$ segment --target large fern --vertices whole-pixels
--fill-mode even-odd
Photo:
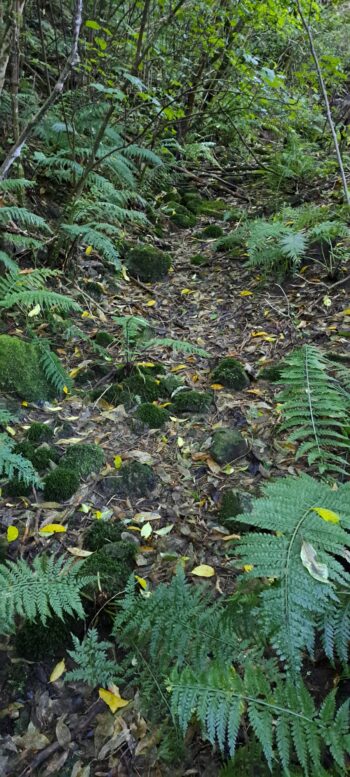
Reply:
[[[0,433],[0,476],[10,479],[15,477],[22,481],[27,485],[32,485],[38,488],[42,487],[42,482],[38,474],[34,468],[31,462],[20,454],[14,452],[15,441],[8,435],[4,433]]]
[[[278,761],[281,774],[290,775],[289,766],[297,761],[302,768],[303,774],[318,777],[323,771],[322,759],[327,751],[331,752],[334,762],[334,774],[343,775],[346,769],[346,757],[350,751],[349,718],[349,702],[347,701],[336,710],[335,690],[328,695],[318,711],[310,694],[301,680],[296,686],[289,680],[275,678],[272,685],[264,671],[264,666],[248,665],[242,677],[237,671],[224,669],[214,662],[204,673],[193,672],[190,668],[185,668],[181,673],[174,671],[170,680],[171,702],[173,714],[179,721],[181,728],[185,733],[194,716],[198,719],[206,736],[212,744],[217,744],[223,753],[228,747],[232,757],[235,752],[238,734],[242,722],[249,727],[260,744],[270,770]]]
[[[303,650],[313,654],[316,634],[322,627],[331,644],[331,633],[339,633],[339,638],[346,637],[348,630],[348,607],[343,630],[341,624],[347,603],[344,597],[350,586],[350,574],[345,567],[350,545],[350,484],[342,485],[336,491],[327,485],[306,475],[273,482],[266,487],[264,497],[255,500],[252,513],[236,516],[235,521],[254,527],[255,532],[246,534],[237,545],[236,554],[240,566],[248,565],[248,577],[269,581],[261,595],[261,606],[259,610],[260,623],[281,659],[287,663],[290,672],[298,672],[301,666]],[[338,651],[344,658],[347,651],[346,641]]]
[[[350,374],[343,366],[339,372],[341,383],[336,378],[338,368],[314,346],[307,345],[293,352],[285,361],[286,365],[282,372],[280,382],[285,386],[278,396],[282,418],[281,430],[290,432],[288,440],[299,445],[296,454],[297,459],[306,455],[309,466],[316,463],[321,473],[344,473],[348,467],[348,459],[344,454],[350,451],[350,440],[344,430],[347,424],[350,402],[350,396],[344,386],[346,371],[349,380]]]
[[[39,619],[44,625],[53,614],[63,619],[65,615],[75,615],[83,619],[84,613],[81,601],[81,591],[91,578],[83,577],[80,573],[83,562],[73,563],[62,557],[57,559],[52,555],[37,555],[31,566],[23,558],[16,561],[10,561],[0,565],[0,585],[2,593],[0,600],[0,628],[4,631],[12,630],[17,615],[31,621]]]
[[[31,308],[37,305],[44,310],[55,308],[64,312],[71,311],[79,311],[81,308],[75,300],[66,295],[52,291],[46,288],[46,284],[47,280],[58,275],[54,272],[46,269],[36,269],[31,272],[23,274],[15,270],[0,278],[0,309],[8,310],[16,307]]]

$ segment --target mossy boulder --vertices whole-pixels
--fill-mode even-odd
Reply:
[[[285,366],[282,362],[279,364],[273,364],[264,366],[259,370],[258,377],[260,379],[268,381],[273,383],[279,381],[281,377],[282,371]]]
[[[105,477],[101,484],[101,489],[105,496],[110,498],[112,496],[141,498],[149,496],[155,488],[157,483],[157,479],[152,469],[149,465],[134,461],[124,463],[117,475]]]
[[[178,392],[173,398],[173,404],[175,412],[186,412],[203,413],[208,411],[213,401],[213,395],[208,392],[201,392],[194,390],[184,390]]]
[[[111,344],[114,340],[113,336],[109,333],[105,331],[99,331],[95,336],[95,342],[100,346],[106,348]]]
[[[29,496],[32,492],[32,485],[29,485],[19,478],[13,477],[6,483],[5,489],[7,496],[14,497]]]
[[[51,617],[45,627],[40,621],[36,622],[30,622],[26,621],[20,629],[16,632],[15,641],[15,649],[18,656],[30,661],[43,661],[61,655],[65,650],[71,646],[71,634],[73,623],[63,622],[59,617]]]
[[[208,257],[203,254],[194,254],[190,259],[191,266],[192,265],[198,267],[208,264],[209,260]]]
[[[57,395],[55,388],[50,384],[45,375],[41,361],[38,346],[33,343],[29,343],[14,336],[0,335],[0,389],[7,392],[15,392],[20,398],[33,402],[49,400]],[[56,355],[52,353],[52,358],[59,361]]]
[[[85,561],[82,568],[82,575],[94,576],[98,574],[99,585],[103,592],[112,595],[120,592],[124,589],[128,579],[133,570],[136,552],[136,544],[122,541],[104,545]]]
[[[202,214],[217,217],[221,214],[223,215],[227,208],[226,204],[223,200],[219,199],[215,199],[211,200],[207,200],[202,202],[201,211]]]
[[[74,470],[60,465],[53,470],[45,477],[44,484],[44,496],[45,500],[50,501],[61,502],[70,499],[79,488],[80,480],[78,473]]]
[[[222,359],[213,371],[211,377],[212,382],[221,384],[229,389],[241,390],[248,386],[250,382],[248,376],[240,362],[236,359],[231,357],[227,357]]]
[[[109,543],[115,543],[120,541],[123,528],[122,524],[110,521],[96,520],[89,528],[84,539],[84,547],[91,551],[95,551],[100,549]]]
[[[178,388],[183,385],[183,380],[180,376],[169,373],[160,379],[161,389],[162,393],[166,396],[171,397],[172,393]]]
[[[138,408],[136,412],[136,417],[141,421],[152,429],[162,428],[168,419],[169,415],[166,409],[158,407],[151,403],[142,403]]]
[[[161,382],[147,375],[138,374],[140,373],[131,375],[123,381],[122,385],[125,390],[129,391],[130,394],[139,396],[142,401],[147,402],[151,402],[158,399],[161,395]]]
[[[39,447],[34,447],[36,446],[27,440],[15,445],[14,452],[21,455],[32,463],[35,469],[40,472],[45,470],[50,466],[50,462],[57,462],[59,459],[59,454],[55,449],[45,444]]]
[[[207,226],[200,232],[200,237],[205,238],[218,238],[222,236],[223,234],[223,230],[219,225],[211,224]]]
[[[134,404],[135,400],[130,390],[123,388],[122,384],[118,383],[112,383],[106,391],[101,390],[101,388],[96,389],[92,391],[90,395],[92,400],[96,400],[100,398],[104,400],[114,406],[123,405],[129,407]]]
[[[125,261],[130,274],[138,278],[143,282],[155,282],[164,278],[168,273],[171,263],[171,259],[170,255],[150,245],[140,243],[126,252]]]
[[[60,466],[73,470],[77,473],[79,477],[87,477],[93,472],[98,473],[101,469],[105,462],[105,456],[104,452],[100,446],[95,444],[82,444],[78,443],[69,448],[61,459]]]
[[[212,442],[210,449],[210,454],[215,461],[221,465],[224,465],[246,454],[248,449],[247,443],[238,430],[234,429],[221,429],[214,432]]]
[[[231,529],[234,527],[241,531],[242,525],[237,522],[233,524],[232,519],[238,515],[244,513],[250,513],[252,510],[252,499],[250,495],[233,489],[227,489],[222,496],[219,514],[220,522],[224,525]]]
[[[184,206],[174,201],[171,202],[168,202],[164,210],[166,214],[175,225],[184,228],[188,228],[196,226],[197,220],[196,215]]]
[[[49,425],[43,423],[34,422],[27,431],[26,436],[29,441],[35,443],[47,442],[52,439],[54,435],[53,431]]]
[[[202,198],[198,195],[189,193],[184,195],[182,201],[183,205],[193,214],[198,215],[201,213],[203,202]]]

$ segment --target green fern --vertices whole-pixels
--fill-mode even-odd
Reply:
[[[150,351],[157,348],[170,348],[188,354],[194,354],[205,358],[209,356],[208,352],[201,348],[185,341],[168,338],[162,338],[153,336],[154,332],[149,323],[141,317],[133,316],[120,316],[113,319],[121,326],[123,338],[123,348],[126,361],[130,363],[146,351]]]
[[[339,641],[347,633],[348,623],[347,619],[342,630],[340,625],[344,616],[343,589],[350,590],[350,574],[344,566],[350,544],[350,484],[342,485],[335,491],[324,483],[317,481],[306,475],[294,478],[287,478],[267,485],[264,498],[255,500],[252,513],[236,516],[235,521],[253,526],[257,531],[246,534],[237,545],[237,554],[239,565],[252,567],[247,577],[271,580],[261,595],[260,618],[261,625],[281,659],[287,662],[290,672],[298,672],[301,666],[302,654],[305,649],[312,655],[317,632],[322,628],[330,633],[339,633]],[[324,521],[314,508],[333,511],[339,518],[339,523]],[[306,566],[300,554],[311,547],[317,560]],[[344,657],[347,648],[346,641],[340,651]]]
[[[0,250],[0,261],[4,266],[6,269],[12,272],[18,272],[19,270],[18,264],[9,256],[9,254],[4,251]]]
[[[65,674],[65,681],[81,681],[93,687],[99,686],[103,686],[107,687],[109,683],[116,681],[118,667],[115,661],[108,658],[108,650],[112,647],[112,643],[99,640],[98,633],[95,628],[90,628],[81,643],[76,636],[72,634],[72,639],[74,646],[74,650],[67,651],[78,667]]]
[[[62,392],[65,387],[69,389],[73,388],[73,381],[67,373],[56,355],[51,349],[48,341],[38,337],[35,341],[39,349],[40,355],[40,363],[47,379],[55,388],[58,392]]]
[[[281,431],[291,431],[288,441],[300,443],[295,458],[306,456],[309,465],[317,463],[320,473],[342,473],[348,469],[348,459],[337,451],[350,451],[350,440],[343,430],[347,423],[350,401],[350,396],[330,373],[338,368],[314,346],[306,345],[294,352],[285,360],[286,366],[282,372],[280,382],[286,386],[277,398],[280,404],[282,419]],[[347,386],[349,382],[350,373],[343,367],[341,371],[341,379],[343,383],[347,372]]]
[[[296,760],[302,768],[304,775],[323,773],[322,759],[326,751],[331,750],[336,774],[344,774],[346,769],[346,757],[350,751],[349,720],[349,704],[347,700],[336,712],[335,691],[329,693],[318,712],[310,694],[302,682],[296,686],[289,680],[276,679],[272,686],[264,673],[264,667],[248,666],[242,678],[235,670],[223,670],[221,666],[213,663],[211,667],[201,674],[194,673],[189,667],[179,673],[175,671],[170,679],[171,703],[173,715],[179,722],[181,730],[185,733],[194,716],[198,719],[207,738],[213,745],[217,744],[223,753],[228,746],[232,758],[235,752],[238,734],[241,724],[249,725],[261,747],[270,770],[278,760],[282,774],[290,775],[289,766]]]
[[[44,310],[53,308],[67,312],[72,310],[77,311],[81,310],[80,306],[71,297],[55,292],[47,290],[46,285],[47,279],[57,276],[57,272],[45,269],[36,269],[30,273],[24,274],[14,271],[9,273],[0,279],[0,308],[7,310],[17,306],[26,308],[38,305]]]
[[[249,257],[247,264],[248,267],[260,268],[265,274],[276,273],[283,276],[289,271],[295,271],[298,267],[305,253],[307,245],[307,237],[301,230],[299,232],[279,221],[270,222],[262,220],[251,223],[249,237],[247,243]]]
[[[36,228],[47,233],[52,232],[49,226],[42,217],[25,208],[21,208],[17,206],[2,206],[0,209],[0,225],[6,225],[10,222],[12,222],[26,228]]]
[[[0,565],[0,585],[2,593],[0,601],[0,628],[5,632],[12,629],[15,623],[16,615],[31,621],[39,619],[44,625],[53,614],[63,619],[65,615],[74,615],[84,619],[84,613],[81,601],[81,591],[91,578],[83,577],[80,573],[83,562],[75,562],[67,561],[62,557],[56,560],[53,556],[38,555],[30,566],[25,560],[9,561]]]
[[[27,485],[32,485],[38,488],[43,486],[41,479],[30,461],[21,455],[13,452],[15,442],[7,434],[0,434],[0,476],[10,479],[15,477]],[[0,417],[2,424],[6,417],[1,414]]]

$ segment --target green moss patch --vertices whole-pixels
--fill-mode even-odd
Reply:
[[[133,570],[135,557],[137,548],[134,543],[121,541],[105,545],[86,560],[82,568],[82,575],[98,575],[99,585],[105,593],[112,595],[120,592],[124,589],[128,579]]]
[[[213,459],[221,465],[224,465],[246,454],[248,447],[246,441],[238,430],[221,429],[214,432],[212,444],[210,449],[210,453]]]
[[[194,390],[182,390],[173,397],[173,405],[176,412],[192,412],[199,413],[208,411],[213,401],[213,397],[211,393],[207,392],[201,392]]]
[[[47,469],[51,462],[57,462],[59,459],[59,454],[55,449],[45,444],[37,448],[29,441],[27,440],[15,445],[14,452],[21,455],[30,461],[33,465],[35,469],[41,472]]]
[[[252,511],[252,499],[249,494],[246,494],[232,489],[228,489],[223,493],[221,503],[219,514],[220,522],[232,530],[234,526],[232,519],[238,515],[244,513],[248,513]],[[239,531],[242,531],[242,524],[237,524]]]
[[[168,273],[171,263],[171,257],[166,253],[156,248],[146,244],[139,244],[127,251],[125,259],[126,265],[131,275],[135,276],[144,282],[155,282],[164,278]]]
[[[91,551],[95,551],[100,549],[109,543],[115,543],[120,541],[123,528],[122,524],[110,521],[96,520],[89,528],[84,539],[84,547]]]
[[[143,402],[151,402],[158,399],[161,395],[161,386],[160,382],[150,376],[138,374],[134,374],[123,381],[123,388],[129,391],[129,393],[140,397]]]
[[[196,215],[184,206],[174,201],[168,202],[163,211],[168,215],[171,221],[177,226],[184,228],[188,228],[196,226],[197,220]]]
[[[206,226],[200,233],[200,237],[207,238],[218,238],[222,236],[223,235],[223,231],[221,227],[218,225],[213,224]]]
[[[70,499],[79,488],[80,480],[79,476],[76,471],[60,465],[47,475],[44,481],[44,497],[46,501],[50,501],[61,502]]]
[[[27,431],[26,435],[27,439],[31,442],[38,442],[36,443],[46,442],[50,441],[54,435],[53,431],[49,425],[43,423],[34,422]]]
[[[212,372],[211,378],[214,383],[219,383],[225,386],[225,387],[237,390],[241,390],[248,386],[250,382],[248,376],[240,362],[236,359],[231,357],[225,357]]]
[[[122,404],[129,408],[133,403],[134,405],[135,400],[132,394],[129,390],[123,388],[122,384],[118,383],[114,383],[104,392],[99,388],[91,392],[91,397],[94,401],[100,398],[115,406],[122,405]]]
[[[57,393],[54,388],[47,380],[41,364],[38,347],[32,343],[28,343],[16,337],[7,335],[0,335],[0,389],[7,392],[14,392],[23,399],[34,402],[52,399]],[[58,361],[57,357],[53,353],[52,357]]]
[[[110,333],[103,331],[101,331],[96,334],[95,338],[95,342],[100,346],[106,348],[110,345],[114,340],[113,336],[109,334]]]
[[[182,201],[183,205],[192,213],[198,216],[202,211],[203,202],[202,198],[198,195],[189,193],[184,195]]]
[[[180,376],[169,373],[160,379],[161,389],[162,393],[166,396],[171,397],[172,393],[178,388],[183,385],[183,380]]]
[[[280,380],[281,376],[283,370],[285,365],[281,362],[280,364],[273,364],[264,366],[259,370],[258,377],[260,379],[272,382],[276,382]]]
[[[165,408],[161,408],[151,403],[142,403],[138,408],[136,412],[136,417],[152,429],[161,428],[165,423],[168,419],[169,415]]]
[[[205,265],[209,263],[208,257],[203,254],[194,254],[190,259],[190,261],[191,265],[196,266],[201,266]]]
[[[140,498],[149,496],[155,488],[157,483],[157,479],[152,469],[149,465],[134,461],[130,461],[125,463],[119,471],[117,475],[105,477],[101,484],[101,489],[104,495],[110,498],[114,496],[136,498]]]
[[[84,478],[89,476],[93,472],[98,473],[101,469],[105,462],[105,455],[101,447],[95,444],[82,444],[78,443],[70,447],[61,459],[61,466],[65,468],[70,468],[76,472],[79,476]]]
[[[61,655],[65,650],[71,646],[71,636],[72,624],[63,621],[57,617],[52,617],[49,621],[46,627],[39,622],[25,622],[16,634],[15,641],[15,649],[18,656],[30,661],[43,661]]]
[[[6,485],[5,490],[7,495],[13,497],[29,496],[32,492],[32,486],[27,484],[22,480],[16,477],[9,479]]]

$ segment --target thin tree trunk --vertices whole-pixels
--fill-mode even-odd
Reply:
[[[56,82],[51,93],[44,102],[39,110],[22,131],[18,139],[13,146],[0,168],[0,180],[3,180],[7,175],[13,164],[21,155],[23,149],[30,136],[48,110],[62,92],[66,81],[72,69],[77,65],[80,60],[78,50],[79,37],[82,21],[82,16],[83,0],[76,0],[73,30],[73,41],[70,55]]]
[[[2,8],[1,26],[0,49],[0,98],[2,93],[5,81],[6,74],[11,52],[13,37],[12,31],[14,26],[20,27],[22,17],[25,4],[25,0],[21,0],[18,2],[9,0],[8,13],[6,14]]]
[[[300,0],[296,0],[296,5],[304,28],[307,34],[311,52],[315,65],[324,102],[326,110],[326,114],[333,140],[336,155],[341,178],[343,187],[345,200],[348,206],[350,206],[350,196],[343,163],[336,132],[333,120],[329,101],[326,86],[323,77],[322,72],[314,44],[311,27],[308,23],[301,7]]]

